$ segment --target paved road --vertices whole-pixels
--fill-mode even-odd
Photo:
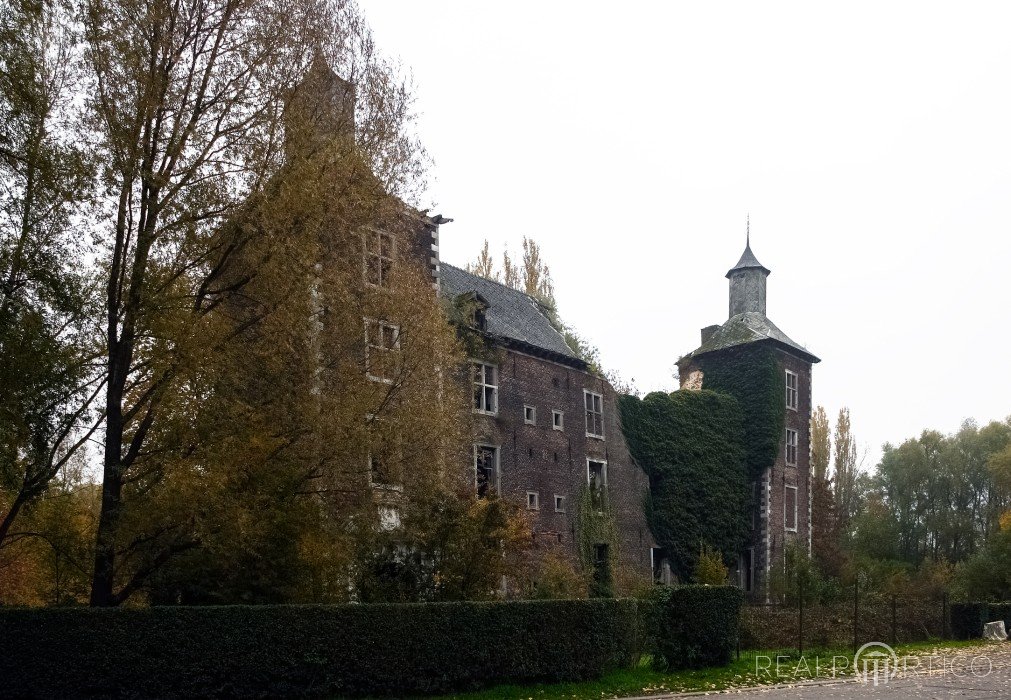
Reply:
[[[936,656],[904,664],[905,671],[900,671],[893,677],[876,684],[851,679],[838,682],[804,683],[786,687],[782,686],[709,693],[709,697],[733,700],[945,700],[957,698],[965,700],[996,700],[1011,699],[1011,641],[984,646],[943,651]],[[671,695],[667,698],[685,698],[685,695]]]

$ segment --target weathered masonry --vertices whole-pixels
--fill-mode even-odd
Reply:
[[[752,484],[752,527],[749,546],[738,555],[736,574],[740,586],[755,598],[767,595],[766,586],[772,566],[783,564],[786,547],[792,543],[811,551],[811,510],[810,435],[812,366],[820,360],[781,331],[766,315],[766,286],[770,270],[759,263],[751,249],[749,240],[741,259],[727,274],[730,286],[729,318],[725,323],[702,329],[701,346],[678,362],[682,389],[707,389],[704,367],[716,363],[743,366],[758,348],[769,350],[775,359],[780,379],[782,423],[778,453],[764,465]]]
[[[482,354],[471,358],[470,377],[473,387],[473,464],[476,491],[482,496],[492,492],[523,500],[531,514],[538,548],[557,548],[584,566],[592,566],[597,577],[614,577],[613,567],[620,566],[642,579],[652,575],[654,544],[642,509],[649,482],[641,469],[633,463],[620,428],[615,391],[606,380],[588,371],[586,363],[578,358],[532,296],[441,262],[439,276],[440,291],[446,301],[464,312],[457,314],[481,342]],[[605,538],[580,530],[579,508],[599,508],[602,495],[614,524],[613,537]]]

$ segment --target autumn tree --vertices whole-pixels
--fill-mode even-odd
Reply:
[[[811,556],[824,574],[837,577],[842,573],[845,562],[842,547],[842,536],[836,515],[836,508],[829,471],[831,460],[831,438],[830,425],[824,407],[818,406],[812,415],[811,430],[812,504]]]
[[[332,476],[323,457],[337,453],[363,480],[367,471],[359,443],[341,444],[341,430],[363,432],[367,422],[361,392],[333,392],[348,404],[329,406],[326,341],[341,337],[354,346],[334,353],[343,369],[353,366],[363,383],[369,358],[402,356],[412,334],[377,311],[377,325],[369,326],[359,301],[362,267],[330,265],[366,224],[381,222],[417,186],[424,159],[405,126],[410,118],[410,91],[377,53],[366,25],[350,1],[278,3],[267,0],[217,0],[197,6],[120,0],[87,4],[85,31],[91,119],[99,139],[103,185],[110,198],[96,226],[104,255],[107,386],[105,406],[102,493],[91,604],[115,606],[138,591],[175,556],[192,553],[220,531],[207,513],[230,511],[209,499],[219,494],[251,517],[269,494],[315,492]],[[354,97],[335,113],[332,98],[304,111],[295,96],[310,67],[322,65],[340,72],[351,86],[329,85],[327,98]],[[312,120],[321,116],[329,125],[343,119],[352,129],[344,138],[314,138]],[[395,404],[392,379],[370,390]],[[430,375],[438,371],[431,353],[416,360]],[[353,203],[353,193],[383,193]],[[356,285],[347,285],[346,270],[357,270]],[[254,371],[230,375],[232,366]],[[286,469],[268,470],[281,459]]]
[[[856,513],[858,505],[857,483],[858,471],[858,449],[851,428],[849,408],[843,407],[839,412],[834,433],[833,474],[835,509],[840,527],[846,530],[851,519]]]
[[[47,524],[53,509],[43,499],[60,491],[61,475],[97,427],[91,411],[104,385],[96,364],[98,346],[90,318],[92,285],[86,271],[83,220],[89,197],[89,160],[74,129],[81,128],[74,111],[77,47],[72,8],[60,2],[40,3],[17,0],[0,8],[0,188],[0,387],[0,563],[0,570],[14,566],[13,559],[27,552],[31,557],[62,557],[61,538],[53,536]]]

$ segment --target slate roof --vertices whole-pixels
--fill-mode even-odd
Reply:
[[[763,270],[767,276],[772,272],[763,266],[757,259],[750,248],[750,239],[742,256],[737,264],[726,273],[728,279],[734,271],[745,269],[756,268]]]
[[[469,273],[462,269],[440,262],[440,282],[441,294],[451,301],[464,293],[478,293],[488,305],[486,312],[486,332],[490,335],[546,352],[563,360],[568,359],[574,364],[583,364],[568,345],[559,331],[555,329],[531,296],[507,286]]]
[[[732,317],[719,328],[709,339],[687,357],[695,357],[704,354],[759,341],[773,341],[785,350],[810,362],[817,363],[820,359],[791,339],[763,314],[758,312],[746,312]]]

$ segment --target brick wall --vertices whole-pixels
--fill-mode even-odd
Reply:
[[[620,429],[615,392],[605,380],[575,368],[512,350],[502,349],[499,353],[499,408],[497,417],[475,414],[474,441],[500,446],[500,486],[503,494],[526,501],[527,492],[537,492],[540,508],[532,514],[535,532],[539,541],[559,545],[573,559],[578,558],[575,519],[580,490],[587,482],[587,459],[603,461],[607,464],[607,489],[619,531],[619,562],[645,577],[651,573],[650,549],[654,544],[645,520],[643,505],[648,486],[647,477],[632,461]],[[604,439],[588,437],[585,423],[584,388],[603,396]],[[563,411],[564,430],[555,430],[552,425],[552,410]],[[537,424],[529,425],[524,422],[524,406],[534,406]],[[564,512],[555,512],[555,495],[565,498]]]

